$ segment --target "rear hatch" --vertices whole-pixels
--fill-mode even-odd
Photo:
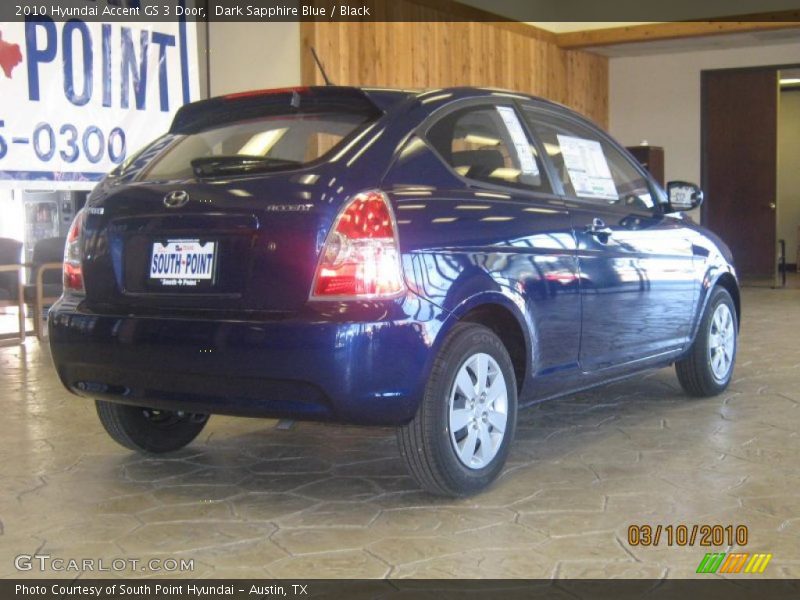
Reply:
[[[114,173],[92,199],[86,225],[87,245],[83,264],[87,303],[92,310],[141,314],[190,311],[195,315],[203,311],[259,311],[287,315],[299,309],[309,296],[320,247],[340,205],[331,194],[332,169],[327,161],[382,113],[358,90],[336,88],[322,93],[295,90],[235,96],[200,102],[180,110],[170,133]]]

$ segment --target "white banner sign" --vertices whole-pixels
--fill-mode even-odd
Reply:
[[[199,87],[195,24],[182,22],[115,23],[94,23],[75,20],[61,22],[41,18],[18,23],[0,22],[0,186],[30,189],[89,189],[130,154],[168,130],[175,112],[182,104],[199,98]]]

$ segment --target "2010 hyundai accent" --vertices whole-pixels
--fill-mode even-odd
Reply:
[[[734,366],[740,310],[738,286],[730,252],[720,240],[679,213],[699,205],[703,193],[694,185],[673,181],[664,192],[624,149],[594,125],[564,107],[526,95],[487,89],[459,88],[420,92],[330,86],[249,92],[201,101],[180,108],[168,133],[132,157],[98,185],[69,232],[64,263],[65,294],[50,311],[51,356],[67,389],[95,400],[99,417],[111,437],[128,448],[155,453],[177,450],[195,439],[211,413],[397,426],[400,451],[418,484],[437,495],[465,495],[485,488],[501,471],[514,435],[519,407],[675,363],[680,384],[690,395],[711,396],[727,388]]]

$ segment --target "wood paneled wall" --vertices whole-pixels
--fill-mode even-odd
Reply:
[[[503,88],[538,95],[570,106],[604,126],[608,124],[608,58],[581,51],[563,50],[557,46],[552,34],[526,25],[500,22],[470,22],[425,21],[417,22],[301,22],[301,68],[303,85],[319,85],[324,83],[308,47],[316,48],[331,80],[336,84],[412,88],[434,88],[465,85]],[[398,0],[392,4],[393,10],[416,20],[430,16],[435,9],[409,0]]]

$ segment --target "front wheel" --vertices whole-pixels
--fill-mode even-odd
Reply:
[[[457,324],[445,341],[436,359],[419,408],[412,421],[398,429],[398,442],[409,471],[422,488],[433,494],[456,497],[475,493],[487,487],[500,473],[506,461],[516,425],[517,407],[517,387],[512,361],[503,343],[495,333],[483,326],[471,323]]]
[[[99,418],[110,437],[122,446],[136,451],[159,454],[179,450],[194,440],[204,427],[209,415],[159,410],[149,408],[132,406],[96,400],[96,407]]]
[[[712,292],[701,322],[697,336],[687,356],[676,363],[676,370],[681,387],[690,395],[698,397],[707,397],[717,395],[726,389],[732,377],[738,345],[738,325],[735,307],[729,292],[721,287],[715,287]]]

